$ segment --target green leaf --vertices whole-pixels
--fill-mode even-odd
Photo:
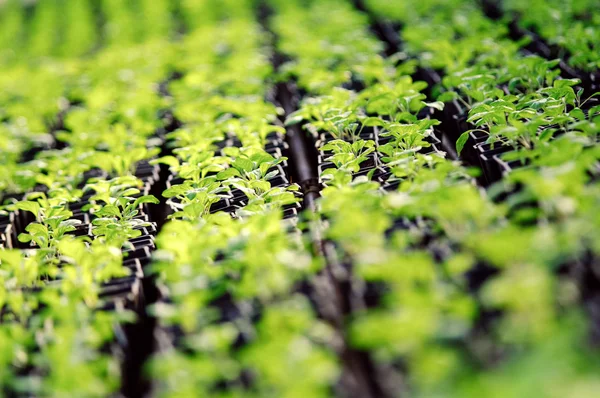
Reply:
[[[540,133],[539,138],[538,138],[540,142],[545,142],[549,141],[555,132],[555,129],[547,128]]]
[[[575,78],[573,79],[559,79],[554,81],[553,87],[556,88],[571,87],[581,83],[580,79]]]
[[[303,121],[304,120],[304,116],[299,114],[293,113],[286,118],[285,122],[285,126],[289,126],[297,124]]]
[[[0,263],[5,263],[13,265],[19,265],[23,259],[23,255],[21,251],[16,249],[6,249],[4,250],[0,250]]]
[[[22,233],[18,235],[18,238],[19,242],[26,243],[32,242],[33,238],[31,235],[23,233]]]
[[[75,219],[68,219],[70,220],[66,220],[60,223],[61,226],[73,226],[71,227],[77,226],[82,224],[81,220]]]
[[[274,161],[276,159],[275,158],[266,152],[258,152],[254,154],[250,157],[250,161],[260,164]]]
[[[378,117],[367,117],[362,121],[362,125],[366,127],[381,126],[385,125],[384,124],[384,121]]]
[[[270,180],[279,174],[279,170],[276,169],[272,171],[265,174],[263,179],[266,180]]]
[[[232,166],[240,170],[248,172],[253,170],[254,169],[254,165],[252,161],[242,158],[238,158],[233,162]]]
[[[520,77],[515,77],[511,79],[510,80],[508,84],[509,92],[514,92],[517,86],[522,83],[522,78]]]
[[[456,150],[458,155],[460,155],[465,145],[469,138],[469,133],[472,131],[470,130],[461,134],[456,143]]]
[[[26,227],[26,231],[30,233],[32,235],[45,235],[48,233],[47,229],[44,225],[37,223],[31,223]]]
[[[175,185],[163,191],[162,196],[166,198],[171,198],[176,196],[185,194],[189,188],[185,185],[181,184],[179,185]]]
[[[589,109],[588,116],[591,118],[598,114],[600,114],[600,105],[592,107]]]
[[[37,217],[38,217],[40,209],[40,205],[36,202],[26,201],[22,202],[18,202],[16,205],[17,209],[27,211],[32,213]]]
[[[458,98],[458,93],[454,91],[450,91],[443,93],[437,97],[438,101],[443,102],[450,102],[455,99]]]
[[[224,180],[228,179],[232,177],[239,177],[241,176],[240,172],[236,169],[232,167],[227,169],[226,169],[218,173],[216,176],[218,180]]]
[[[586,118],[586,117],[583,111],[579,108],[575,108],[569,112],[569,116],[573,117],[579,120],[585,120]]]
[[[440,111],[443,111],[444,107],[444,103],[441,101],[437,101],[433,102],[429,102],[431,103],[425,102],[425,104],[426,106],[436,109]]]
[[[271,187],[271,185],[268,181],[254,180],[250,182],[253,189],[260,192],[264,192],[268,191]]]
[[[95,213],[97,216],[104,217],[120,217],[121,213],[118,207],[114,205],[105,205]]]
[[[129,196],[136,195],[141,192],[140,191],[140,190],[136,188],[130,188],[126,189],[119,195],[124,197]]]
[[[226,147],[221,150],[221,151],[223,155],[234,158],[238,157],[240,153],[240,148],[236,147]]]
[[[176,168],[180,165],[179,161],[176,157],[172,156],[165,156],[160,158],[152,160],[149,163],[152,165],[158,164],[160,163],[165,164],[171,167]]]
[[[147,203],[158,204],[161,202],[153,195],[144,195],[146,196],[142,196],[135,200],[134,205],[133,203],[133,208],[137,208],[140,204]]]

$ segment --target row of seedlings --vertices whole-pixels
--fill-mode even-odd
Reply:
[[[436,121],[428,118],[428,110],[441,104],[425,104],[424,84],[414,81],[408,76],[396,76],[403,71],[389,62],[377,82],[366,80],[357,69],[346,73],[346,78],[361,81],[366,87],[358,93],[347,89],[332,87],[321,96],[306,98],[299,111],[288,117],[288,123],[311,122],[304,126],[315,138],[319,156],[321,182],[325,185],[319,213],[325,218],[325,238],[335,246],[328,253],[328,264],[335,264],[336,276],[351,286],[345,292],[351,308],[344,324],[348,325],[345,333],[350,344],[373,355],[377,365],[376,382],[382,391],[371,391],[374,395],[383,393],[393,396],[406,391],[402,374],[384,356],[389,356],[397,349],[391,345],[414,346],[416,341],[424,345],[431,330],[419,330],[419,325],[411,326],[418,316],[418,310],[428,309],[433,319],[446,299],[446,309],[461,305],[456,293],[446,287],[436,298],[439,302],[430,299],[419,302],[426,294],[406,293],[408,302],[393,302],[392,290],[407,287],[421,274],[427,274],[428,269],[414,272],[414,276],[402,272],[403,260],[416,265],[421,259],[424,267],[432,267],[433,261],[428,253],[402,253],[400,245],[391,245],[386,236],[395,233],[426,235],[428,227],[423,219],[413,220],[406,217],[394,217],[384,205],[387,191],[396,191],[403,180],[415,180],[422,169],[433,168],[443,183],[445,174],[468,175],[455,165],[445,160],[437,147],[433,132]],[[298,82],[314,71],[298,69]],[[330,9],[344,8],[347,4],[339,2],[328,2]],[[363,23],[363,31],[366,32],[366,18],[353,11],[354,17]],[[399,319],[393,314],[401,309],[413,311]],[[440,280],[426,287],[432,289],[448,285]],[[464,189],[476,191],[465,177]],[[363,58],[382,59],[375,51]],[[449,188],[449,183],[438,186],[440,190]],[[297,52],[293,56],[301,58],[305,55]],[[382,305],[383,300],[390,302],[387,306]],[[467,315],[458,313],[456,319]],[[418,242],[418,235],[411,239]],[[282,31],[282,39],[287,38]]]
[[[50,147],[54,140],[48,132],[60,113],[64,77],[69,74],[61,71],[60,65],[49,63],[43,66],[19,65],[5,68],[2,78],[1,119],[1,128],[2,138],[0,142],[1,178],[0,186],[2,203],[9,198],[16,199],[21,197],[22,193],[35,185],[35,177],[27,173],[19,172],[18,162],[32,160],[34,154],[41,149]],[[35,334],[28,326],[33,310],[38,307],[39,297],[30,292],[39,282],[39,267],[46,264],[45,255],[36,255],[26,258],[19,252],[1,250],[2,274],[0,288],[0,316],[2,340],[2,371],[0,378],[3,396],[13,390],[19,375],[23,375],[31,364],[30,353]],[[15,213],[1,209],[0,249],[11,248],[17,243],[15,228]],[[19,22],[6,23],[6,9],[2,8],[3,38],[1,55],[3,67],[12,54],[6,48],[11,36],[11,29],[19,28]],[[48,313],[61,313],[62,309],[55,306],[49,306]],[[85,324],[90,322],[89,315],[81,314]],[[107,256],[100,256],[105,261],[111,261],[109,252]]]
[[[0,83],[3,88],[0,100],[2,104],[0,130],[2,137],[0,144],[0,198],[2,202],[12,197],[16,197],[35,186],[35,176],[22,170],[18,163],[32,161],[35,153],[55,145],[54,133],[60,126],[65,104],[61,101],[63,85],[70,73],[61,71],[60,65],[49,64],[42,67],[21,67],[7,68]],[[2,226],[0,242],[5,247],[11,247],[16,239],[13,227],[14,215],[2,211],[0,217]]]
[[[33,2],[24,2],[20,0],[7,0],[0,5],[0,53],[5,61],[25,64],[34,57],[71,58],[90,55],[106,46],[131,46],[153,40],[174,37],[188,26],[179,16],[199,8],[199,1],[181,2],[171,2],[167,0],[136,0],[132,1],[118,0],[41,0]]]
[[[547,61],[538,57],[523,57],[518,50],[521,43],[510,46],[503,45],[509,28],[488,19],[470,2],[455,2],[444,12],[444,4],[428,4],[421,9],[415,7],[412,14],[393,13],[382,1],[379,5],[380,14],[398,18],[404,25],[401,33],[408,49],[426,65],[438,68],[445,74],[440,89],[455,91],[450,95],[462,101],[469,114],[451,112],[448,119],[468,122],[456,130],[457,150],[461,150],[467,139],[481,143],[470,149],[481,152],[479,159],[489,182],[499,180],[501,173],[490,179],[485,160],[489,158],[505,167],[504,180],[488,192],[504,200],[500,203],[510,221],[502,231],[489,235],[483,234],[477,239],[479,256],[496,270],[504,269],[499,278],[505,278],[511,270],[515,278],[524,277],[523,263],[535,264],[554,271],[545,277],[532,277],[531,284],[541,290],[566,284],[576,293],[574,302],[583,301],[592,317],[594,334],[597,328],[594,315],[597,300],[596,277],[593,271],[598,223],[591,209],[597,204],[596,172],[598,161],[598,152],[596,143],[598,107],[577,86],[580,81],[558,78],[557,61]],[[569,354],[569,364],[563,378],[582,385],[573,392],[576,396],[588,394],[585,371],[579,373],[577,365],[588,362],[588,355]],[[525,357],[504,366],[507,374],[523,367],[531,371],[522,376],[544,377],[542,373],[559,365],[549,362],[538,371],[526,365],[530,360]],[[584,323],[576,333],[564,325],[551,331],[577,345],[588,328]],[[523,339],[515,347],[535,347],[534,351],[527,351],[530,357],[543,356],[545,349],[539,336],[533,340],[537,346]],[[486,381],[483,388],[492,389],[491,384],[507,376],[497,373],[477,377]],[[558,293],[541,308],[564,306]],[[515,387],[516,396],[528,391],[528,385]],[[521,296],[515,295],[514,306],[527,305]],[[569,313],[556,319],[567,319],[578,309],[568,305]],[[448,100],[448,94],[441,94],[437,99]],[[473,157],[466,152],[463,157],[472,162]],[[481,393],[482,389],[472,388],[474,394]],[[570,279],[561,278],[561,274],[570,274]],[[543,394],[550,395],[555,392],[550,389]],[[474,53],[473,48],[486,50]],[[511,255],[501,256],[508,249]],[[513,344],[504,348],[515,350]],[[506,293],[511,292],[506,281]],[[443,128],[453,125],[445,122]],[[472,121],[477,127],[468,127]],[[491,156],[503,152],[507,155]],[[579,281],[576,289],[573,281]],[[494,287],[497,277],[491,282]]]
[[[156,160],[170,167],[169,187],[163,193],[171,209],[170,220],[158,236],[154,267],[163,299],[151,309],[159,318],[158,340],[159,348],[150,365],[155,394],[160,397],[183,396],[325,396],[337,373],[337,365],[330,346],[334,337],[330,328],[316,319],[307,297],[301,294],[303,281],[319,270],[321,264],[311,256],[297,227],[300,202],[297,185],[291,183],[283,129],[278,120],[280,110],[266,100],[273,77],[267,36],[255,21],[251,1],[236,5],[236,12],[216,13],[213,21],[183,43],[182,78],[169,84],[175,117],[183,122],[181,127],[168,135],[173,154]]]
[[[10,132],[9,151],[16,145],[28,145],[20,155],[17,151],[5,166],[11,168],[3,198],[12,229],[11,241],[4,245],[12,248],[1,252],[2,290],[0,305],[2,312],[3,358],[2,387],[4,395],[33,396],[107,396],[120,391],[131,396],[138,388],[133,359],[137,339],[131,339],[133,324],[145,305],[142,279],[153,248],[157,225],[150,220],[148,204],[158,202],[151,194],[158,180],[158,168],[147,163],[160,151],[162,123],[158,116],[166,101],[158,96],[157,85],[167,75],[170,46],[158,41],[126,49],[110,46],[89,58],[33,59],[30,64],[16,62],[10,66],[3,109],[7,110],[2,127]],[[40,2],[36,7],[60,9],[58,3]],[[149,51],[157,56],[150,63],[146,57]],[[65,57],[80,55],[69,52]]]
[[[22,27],[28,9],[21,1],[9,1],[0,5],[1,36],[0,47],[0,63],[4,70],[1,83],[2,89],[1,131],[3,139],[1,143],[2,157],[0,190],[2,203],[12,196],[16,197],[36,185],[35,176],[20,169],[18,163],[31,161],[38,151],[57,146],[54,134],[62,128],[62,119],[70,104],[64,97],[65,87],[70,87],[76,67],[53,60],[44,60],[47,62],[22,62],[21,55],[26,53],[37,54],[33,47],[43,47],[34,43],[48,37],[47,32],[36,32],[44,27],[41,15],[32,19],[31,24],[39,27],[28,32]],[[14,222],[14,215],[2,213],[2,243],[4,247],[12,247],[16,237],[14,230],[10,231]],[[27,51],[22,51],[21,45],[25,39],[31,43]],[[69,56],[76,55],[74,50],[64,55]],[[68,45],[64,48],[68,50],[73,46]],[[75,32],[64,36],[73,36]]]
[[[569,177],[578,182],[578,189],[550,190],[557,183],[546,178],[534,186],[538,169],[528,170],[529,193],[508,203],[495,204],[474,186],[467,170],[435,153],[420,153],[423,143],[436,122],[423,117],[422,108],[441,107],[440,103],[424,103],[421,82],[413,83],[409,77],[392,79],[394,85],[414,88],[393,95],[374,96],[370,86],[358,93],[337,89],[305,101],[301,110],[290,118],[290,122],[309,121],[308,130],[320,132],[325,142],[320,148],[336,167],[322,170],[326,186],[321,204],[327,236],[334,242],[339,263],[354,270],[357,296],[350,301],[365,309],[349,317],[349,334],[355,346],[371,350],[382,367],[381,383],[392,397],[402,392],[422,396],[477,396],[492,394],[501,384],[502,392],[514,397],[527,394],[587,396],[594,389],[594,354],[572,348],[584,346],[585,322],[578,305],[579,298],[573,279],[557,278],[555,270],[584,259],[586,246],[595,247],[592,236],[597,236],[598,224],[591,210],[597,201],[596,188],[580,183],[586,180],[586,167],[595,161],[593,152],[569,167]],[[403,35],[415,35],[414,46],[419,36],[406,21],[428,21],[432,48],[435,35],[442,48],[452,41],[439,34],[451,28],[431,30],[431,21],[452,21],[464,27],[494,26],[475,8],[472,21],[447,17],[441,4],[429,5],[429,14],[413,19],[405,15]],[[377,142],[359,137],[370,126],[376,126],[382,136],[393,136],[381,159],[390,166],[393,180],[380,183],[380,172],[372,167],[372,154],[380,151]],[[577,98],[568,80],[557,84],[550,80],[550,90],[532,93],[533,100],[552,95],[559,97],[562,104]],[[527,201],[533,193],[552,196],[553,205],[538,198],[542,212],[532,213],[536,206],[519,207],[519,199]],[[456,71],[466,68],[473,59],[463,60],[458,56],[473,48],[474,37],[470,45],[450,51],[460,62],[447,57]],[[578,150],[559,156],[557,148],[540,156],[540,164],[570,160]],[[564,200],[575,207],[558,217],[543,211]],[[327,141],[327,134],[348,137],[333,144]],[[428,60],[441,61],[420,49],[414,52]],[[595,123],[584,117],[576,120],[581,125]],[[546,60],[535,58],[530,63],[544,65]],[[561,375],[548,381],[545,372]],[[553,355],[561,356],[561,362],[547,360]],[[513,383],[519,375],[529,383]],[[484,42],[490,46],[497,45],[488,36]],[[385,195],[380,191],[391,186],[392,193]],[[533,226],[524,221],[533,219],[537,221]],[[382,82],[389,91],[393,84]],[[373,92],[383,91],[374,84]],[[478,97],[468,99],[476,104]]]
[[[586,183],[595,181],[598,167],[596,143],[598,114],[600,110],[595,99],[596,92],[590,92],[588,87],[580,87],[578,79],[561,79],[555,61],[547,61],[535,56],[524,57],[514,49],[511,56],[503,55],[501,63],[477,57],[468,62],[475,63],[453,72],[453,63],[446,63],[443,69],[450,74],[442,81],[446,89],[455,90],[453,96],[461,99],[469,110],[468,116],[449,116],[467,121],[453,131],[460,133],[457,143],[459,151],[464,145],[463,158],[473,164],[480,164],[489,183],[496,181],[504,174],[508,176],[500,190],[520,193],[510,201],[511,212],[524,223],[554,218],[545,214],[553,208],[553,215],[563,204],[580,202],[576,195],[557,191],[547,191],[540,187],[562,185],[558,180],[578,181],[566,185],[584,185],[584,189],[594,191],[594,187]],[[475,26],[489,26],[476,35],[482,44],[499,41],[490,26],[505,32],[509,29],[499,23],[484,19],[480,11],[467,2],[463,6],[465,10],[471,9],[482,22]],[[440,31],[461,32],[459,23],[452,22],[451,13],[439,25]],[[421,24],[431,26],[431,21],[429,16],[423,14]],[[458,85],[452,80],[457,76],[470,83]],[[461,39],[451,43],[456,46],[455,53],[460,53]],[[575,176],[567,176],[571,167]],[[474,86],[468,85],[477,80],[482,80]],[[525,66],[519,72],[518,63]],[[448,44],[453,36],[449,35],[446,40]],[[432,35],[430,41],[440,40]],[[468,77],[479,70],[479,75]],[[538,179],[539,174],[546,178]],[[420,19],[414,18],[411,23]]]
[[[373,105],[384,113],[394,111],[398,105],[392,100],[405,90],[416,96],[413,105],[407,103],[400,106],[427,108],[421,105],[418,85],[413,87],[412,81],[401,78],[394,82],[402,73],[401,68],[396,68],[392,59],[387,60],[379,54],[385,47],[369,31],[368,18],[356,11],[350,3],[338,1],[304,2],[292,1],[281,2],[273,0],[269,2],[274,11],[269,23],[278,39],[277,47],[289,60],[280,67],[281,78],[292,78],[298,86],[298,98],[305,96],[300,110],[287,115],[287,127],[292,129],[300,122],[311,119],[314,123],[300,133],[310,135],[314,148],[316,169],[319,185],[328,187],[325,191],[350,184],[353,175],[362,179],[371,178],[392,186],[390,168],[385,164],[392,153],[400,151],[397,137],[383,134],[377,119],[368,117],[354,100],[359,90],[365,99],[377,97],[382,101]],[[340,361],[340,376],[331,394],[338,396],[374,397],[382,394],[381,382],[376,375],[385,372],[378,372],[368,350],[353,344],[346,327],[348,316],[360,306],[362,293],[356,294],[355,274],[345,261],[337,261],[334,243],[321,229],[318,218],[314,225],[313,234],[320,249],[318,255],[325,258],[325,267],[315,279],[315,303],[319,316],[333,327],[341,338],[336,350]],[[430,139],[435,140],[424,122],[422,128],[423,153],[431,149]],[[347,222],[355,222],[356,216],[352,215]],[[411,72],[413,65],[402,65]],[[309,97],[316,94],[323,94],[318,97]]]

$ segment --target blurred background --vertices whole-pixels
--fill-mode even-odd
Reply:
[[[108,46],[126,46],[151,40],[162,39],[173,39],[199,26],[203,23],[222,17],[221,10],[227,9],[229,14],[236,11],[245,12],[248,8],[240,7],[227,7],[226,3],[241,4],[246,0],[0,0],[0,59],[4,62],[13,62],[28,57],[74,57],[83,56]]]

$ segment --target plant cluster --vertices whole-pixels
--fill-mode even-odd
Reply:
[[[598,109],[596,93],[583,86],[581,80],[562,78],[558,60],[549,60],[528,54],[522,48],[528,41],[514,42],[510,40],[508,22],[503,20],[496,21],[486,18],[482,10],[475,3],[459,0],[451,2],[429,2],[403,13],[375,0],[369,3],[378,14],[401,21],[404,26],[401,33],[409,53],[419,59],[423,66],[437,69],[443,77],[433,92],[437,99],[452,105],[442,118],[451,141],[457,141],[456,149],[459,154],[467,144],[465,157],[475,159],[471,162],[479,167],[479,152],[488,152],[484,157],[491,158],[495,154],[501,164],[508,162],[526,165],[546,146],[557,137],[562,137],[560,142],[575,141],[586,146],[594,145],[596,138]],[[487,165],[482,165],[489,183],[495,181],[500,173],[488,173]],[[479,138],[480,148],[474,148],[473,133]],[[517,151],[504,156],[499,153],[510,149]],[[454,126],[452,119],[460,121]],[[552,8],[537,7],[546,11]]]
[[[168,224],[159,236],[156,268],[168,290],[171,302],[158,304],[154,310],[166,324],[177,325],[185,333],[174,349],[167,349],[152,361],[152,373],[159,381],[158,396],[173,396],[191,394],[209,395],[219,390],[219,385],[227,384],[227,394],[233,393],[244,396],[263,395],[294,396],[299,393],[314,396],[327,396],[327,390],[338,374],[336,360],[330,347],[334,334],[326,325],[316,319],[306,297],[294,293],[296,283],[316,272],[319,266],[306,250],[301,239],[292,239],[281,219],[280,211],[270,210],[238,220],[223,212],[207,215],[198,222],[174,221]],[[253,381],[249,386],[244,382],[248,377]]]

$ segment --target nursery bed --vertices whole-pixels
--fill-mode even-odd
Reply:
[[[596,389],[600,335],[600,220],[599,73],[596,40],[600,40],[600,16],[592,0],[579,0],[563,7],[558,0],[537,0],[530,14],[519,1],[266,0],[262,1],[72,0],[23,3],[16,0],[0,4],[0,66],[6,69],[0,84],[0,393],[9,397],[185,397],[189,396],[368,397],[592,396]]]

